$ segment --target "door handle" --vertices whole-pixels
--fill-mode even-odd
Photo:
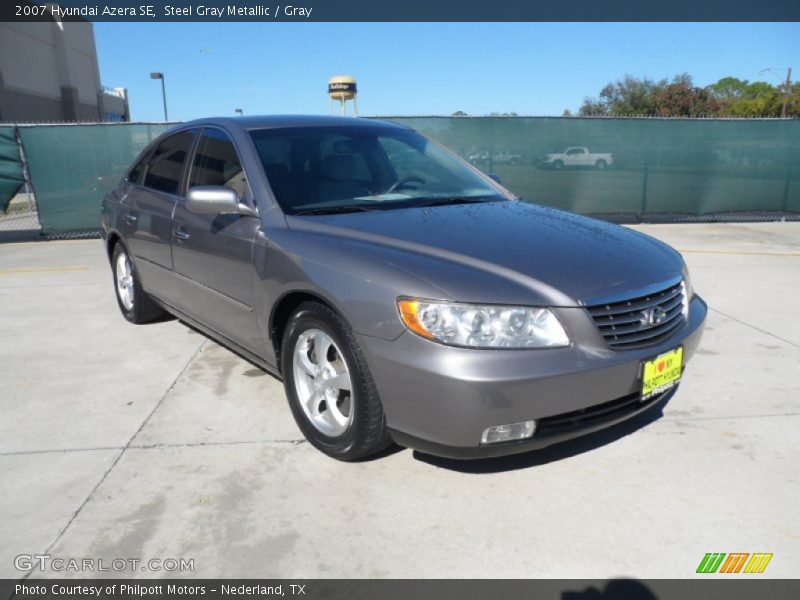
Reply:
[[[127,223],[132,224],[134,223],[138,220],[138,216],[134,213],[130,211],[129,211],[124,214],[123,218]]]
[[[190,238],[190,234],[182,228],[177,228],[179,229],[174,230],[173,235],[178,240],[182,241],[186,240]]]

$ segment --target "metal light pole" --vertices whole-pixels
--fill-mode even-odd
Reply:
[[[165,84],[165,77],[163,73],[159,72],[150,72],[150,79],[161,79],[162,94],[164,115],[164,120],[168,121],[167,103],[166,99]]]
[[[240,116],[243,116],[243,109],[239,108],[236,108],[234,112]]]
[[[792,67],[788,67],[786,68],[767,68],[763,69],[759,72],[759,76],[765,72],[769,72],[775,76],[783,82],[782,84],[784,95],[784,99],[781,114],[781,118],[786,118],[787,105],[791,89],[791,81]],[[776,71],[783,71],[784,69],[787,73],[785,81],[782,78]]]

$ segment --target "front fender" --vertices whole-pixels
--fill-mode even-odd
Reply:
[[[403,290],[403,294],[423,297],[450,298],[440,288],[392,262],[369,252],[369,245],[335,240],[330,237],[282,229],[260,231],[255,240],[253,256],[255,305],[259,326],[266,339],[271,339],[270,323],[274,308],[288,293],[301,292],[318,296],[340,313],[356,333],[389,341],[396,339],[405,329],[397,313],[396,302],[399,290]]]

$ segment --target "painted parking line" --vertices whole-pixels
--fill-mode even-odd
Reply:
[[[751,256],[764,256],[787,257],[800,257],[800,252],[756,252],[740,251],[718,250],[692,249],[679,249],[679,252],[684,253],[718,254]]]
[[[0,276],[4,275],[25,274],[48,273],[80,272],[90,271],[88,267],[53,267],[51,268],[21,268],[0,270]]]

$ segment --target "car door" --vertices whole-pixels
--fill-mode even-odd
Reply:
[[[570,147],[565,152],[565,158],[564,162],[566,166],[577,166],[580,164],[579,149]]]
[[[171,220],[196,130],[185,130],[168,137],[162,141],[134,167],[129,175],[130,190],[120,203],[120,230],[133,259],[141,281],[146,291],[169,303],[174,294],[174,278],[172,274],[171,241]]]
[[[175,283],[178,293],[177,308],[232,341],[254,352],[260,353],[264,347],[253,308],[253,274],[252,257],[253,241],[261,225],[260,219],[247,215],[235,214],[213,215],[192,213],[187,207],[183,196],[177,200],[172,221],[172,255]],[[225,186],[235,190],[244,204],[255,207],[238,152],[230,136],[219,128],[207,127],[202,130],[190,165],[186,189],[197,186]]]

